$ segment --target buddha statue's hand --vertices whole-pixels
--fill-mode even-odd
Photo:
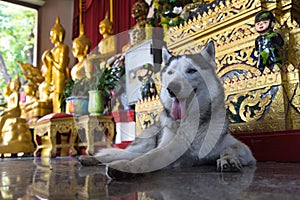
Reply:
[[[51,61],[53,61],[53,56],[51,52],[50,52],[46,54],[45,57],[48,62]]]

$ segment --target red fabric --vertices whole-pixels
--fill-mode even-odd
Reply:
[[[232,134],[237,138],[243,142],[248,145],[257,161],[261,161],[264,162],[268,161],[275,162],[300,162],[299,146],[300,146],[300,130],[288,130],[286,131],[260,132],[254,133],[246,133]]]
[[[110,6],[109,0],[82,0],[83,7],[82,22],[84,24],[85,32],[87,36],[91,41],[91,50],[94,49],[102,38],[99,32],[99,22],[103,20],[105,16],[106,12],[109,12]],[[132,6],[137,0],[113,0],[113,14],[114,34],[122,33],[118,44],[119,49],[128,42],[128,34],[123,32],[128,30],[135,24],[135,20],[131,16],[131,10]],[[79,36],[79,0],[74,0],[74,7],[73,30],[73,39]]]
[[[122,141],[122,143],[116,144],[114,144],[114,146],[115,148],[126,149],[128,145],[129,145],[133,142],[131,141]]]
[[[39,119],[37,122],[41,122],[52,119],[61,118],[66,118],[73,117],[72,115],[64,113],[52,113],[47,115],[46,115]]]
[[[112,116],[114,117],[114,121],[117,123],[118,122],[130,122],[135,121],[135,115],[134,110],[120,110],[118,111],[112,111]]]

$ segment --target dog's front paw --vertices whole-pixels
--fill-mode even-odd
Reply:
[[[131,173],[129,168],[129,162],[131,161],[123,160],[121,161],[116,161],[112,163],[107,164],[106,167],[106,176],[110,179],[119,180],[124,179],[128,179],[136,177],[142,175],[139,173]]]
[[[93,156],[86,155],[78,157],[78,161],[80,162],[82,166],[94,166],[102,163],[97,159]]]
[[[240,162],[235,156],[231,155],[225,155],[227,156],[222,156],[221,158],[217,160],[217,169],[222,172],[230,172],[241,171],[242,167],[242,166]]]
[[[128,179],[133,178],[137,176],[137,174],[131,173],[126,172],[115,169],[108,166],[106,168],[106,176],[110,179],[117,180]]]

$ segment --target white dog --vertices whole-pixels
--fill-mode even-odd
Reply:
[[[160,123],[154,125],[145,130],[135,141],[124,150],[114,148],[102,150],[93,156],[83,156],[79,158],[80,162],[84,165],[106,164],[107,168],[107,175],[114,179],[127,178],[138,174],[155,171],[163,168],[184,167],[215,163],[219,171],[234,171],[241,170],[242,166],[249,165],[254,165],[256,162],[251,152],[247,146],[228,133],[228,123],[226,119],[226,112],[224,102],[224,90],[215,72],[216,68],[214,43],[210,41],[199,54],[193,55],[173,56],[163,49],[163,60],[164,66],[161,73],[162,79],[162,87],[160,96],[164,109],[160,118]]]

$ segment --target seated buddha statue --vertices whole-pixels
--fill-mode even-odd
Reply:
[[[49,95],[51,91],[45,90],[50,88],[50,84],[46,69],[47,68],[44,64],[41,68],[32,66],[31,64],[26,63],[18,62],[22,69],[22,76],[27,80],[26,84],[22,85],[26,98],[25,102],[20,104],[22,112],[22,117],[26,118],[29,123],[34,122],[39,118],[43,116],[52,112],[52,100]],[[50,54],[50,50],[45,52],[42,57],[43,63],[44,63],[45,54]],[[40,94],[39,91],[43,91]],[[48,87],[46,86],[48,82]]]
[[[9,84],[9,90],[7,87],[6,95],[8,95],[7,102],[7,108],[3,111],[0,114],[0,130],[1,132],[7,119],[12,118],[16,118],[20,117],[21,113],[20,104],[19,106],[20,96],[19,90],[20,88],[20,83],[19,78],[15,78],[17,79],[11,81]]]
[[[24,85],[22,87],[26,96],[26,100],[25,103],[21,104],[22,113],[22,117],[26,118],[28,123],[33,123],[35,122],[41,117],[52,112],[52,105],[51,101],[47,100],[41,101],[38,97],[37,93],[38,89],[36,87],[33,83],[29,81]]]
[[[19,102],[20,102],[20,92],[19,94],[20,84],[19,77],[15,78],[17,79],[11,81],[9,85],[9,95],[7,101],[7,108],[0,113],[0,153],[20,153],[18,152],[30,153],[34,151],[34,147],[30,130],[25,118],[20,118],[21,114],[21,110]]]
[[[109,20],[108,15],[106,12],[105,19],[100,22],[99,25],[99,33],[102,35],[103,39],[99,42],[98,47],[98,52],[102,55],[108,58],[116,54],[117,53],[116,38],[113,34],[113,23]]]
[[[84,77],[87,75],[85,74],[90,72],[86,72],[85,69],[84,64],[85,66],[85,60],[89,50],[91,43],[89,39],[84,33],[83,25],[81,24],[79,37],[78,37],[73,40],[72,51],[73,54],[76,59],[77,57],[78,62],[75,64],[71,70],[71,77],[73,81],[80,80]]]
[[[88,55],[87,64],[86,62],[85,69],[86,73],[88,73],[88,78],[90,77],[90,73],[92,73],[93,69],[92,62],[97,62],[100,64],[100,68],[104,68],[105,65],[107,60],[116,55],[117,51],[117,40],[115,36],[113,34],[113,23],[109,20],[108,13],[106,13],[105,17],[99,24],[99,32],[101,36],[102,34],[102,39],[98,44],[97,48]]]
[[[68,59],[69,50],[68,46],[64,44],[65,30],[60,23],[59,17],[57,17],[56,22],[50,32],[50,38],[51,42],[54,46],[50,51],[48,50],[45,52],[44,63],[49,71],[51,76],[51,81],[53,88],[53,113],[57,113],[61,112],[61,106],[62,98],[65,86],[68,80],[69,76],[68,66],[69,58]]]

